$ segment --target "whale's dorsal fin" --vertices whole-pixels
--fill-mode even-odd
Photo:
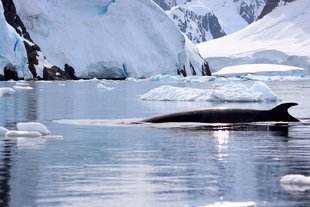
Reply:
[[[289,102],[287,103],[283,103],[277,106],[270,110],[270,111],[279,112],[283,112],[287,111],[290,107],[298,105],[298,104],[293,102]]]
[[[291,102],[286,102],[288,103],[283,103],[275,107],[274,108],[269,110],[271,112],[275,114],[280,114],[284,116],[284,115],[288,115],[286,116],[288,117],[293,121],[299,121],[299,120],[295,118],[288,113],[288,110],[290,107],[298,105],[297,103]]]

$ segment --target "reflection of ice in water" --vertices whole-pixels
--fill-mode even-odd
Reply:
[[[218,156],[218,160],[223,160],[224,157],[228,155],[224,152],[226,151],[228,147],[229,135],[229,131],[227,130],[217,130],[213,132],[213,134],[215,138],[215,142],[217,147],[218,153],[217,158]]]

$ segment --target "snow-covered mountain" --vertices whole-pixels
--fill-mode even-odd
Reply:
[[[142,77],[163,73],[173,74],[180,73],[184,75],[202,75],[209,74],[207,64],[201,57],[196,48],[179,30],[172,20],[151,0],[135,0],[129,4],[125,1],[106,0],[100,1],[70,0],[55,1],[45,0],[14,0],[17,13],[34,42],[40,47],[41,51],[37,56],[39,62],[36,66],[36,74],[41,77],[46,76],[47,69],[54,65],[63,68],[66,63],[66,68],[72,68],[76,76],[83,78],[125,78],[129,76]]]
[[[187,35],[189,39],[196,43],[204,42],[204,41],[218,38],[237,31],[243,28],[257,19],[266,4],[266,0],[190,0],[184,1],[162,0],[152,0],[164,9],[175,22],[183,33]]]
[[[300,0],[289,3],[285,3],[284,1],[280,1],[277,7],[270,13],[266,15],[261,19],[255,22],[243,29],[235,33],[226,36],[219,39],[213,40],[203,43],[197,45],[202,56],[209,62],[211,68],[214,72],[224,67],[234,65],[256,63],[268,63],[290,65],[310,70],[310,24],[307,22],[310,22],[310,0]]]
[[[7,77],[11,77],[31,79],[32,75],[28,68],[27,53],[22,39],[16,32],[13,27],[8,24],[4,16],[4,12],[3,7],[0,0],[0,80],[4,80],[6,76]]]

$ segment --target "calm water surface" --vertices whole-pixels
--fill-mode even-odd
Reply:
[[[273,107],[277,103],[217,103],[195,102],[146,102],[138,100],[140,95],[162,84],[207,88],[211,88],[213,84],[222,84],[222,82],[188,83],[172,82],[107,82],[106,85],[115,89],[111,90],[97,90],[96,86],[100,81],[31,82],[32,90],[17,90],[14,95],[0,97],[0,125],[14,130],[17,122],[37,121],[46,125],[54,135],[62,135],[64,139],[40,139],[28,138],[0,139],[0,206],[135,206],[139,207],[168,206],[202,206],[212,204],[218,201],[229,201],[234,202],[253,201],[259,206],[278,206],[299,207],[310,206],[310,188],[294,190],[281,186],[280,181],[281,177],[288,174],[301,174],[310,176],[310,128],[309,123],[291,124],[287,126],[241,130],[211,130],[184,128],[163,129],[148,127],[111,127],[68,125],[55,122],[60,119],[119,119],[148,117],[160,113],[205,107],[234,107],[268,109]],[[309,121],[310,113],[310,81],[305,79],[296,81],[282,81],[266,82],[282,100],[298,102],[299,106],[290,109],[291,114]],[[0,87],[13,87],[15,82],[1,82]],[[253,82],[241,82],[249,85]]]

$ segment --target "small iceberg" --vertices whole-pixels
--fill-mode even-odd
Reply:
[[[17,123],[17,127],[16,125],[17,130],[9,130],[3,127],[0,127],[0,136],[2,137],[6,137],[10,138],[15,137],[31,137],[33,138],[38,137],[42,137],[42,136],[46,137],[50,137],[54,138],[54,136],[49,136],[50,134],[50,132],[45,125],[42,124],[37,122],[29,122],[25,123]]]
[[[157,88],[151,90],[140,97],[141,100],[150,101],[198,101],[221,102],[273,102],[280,101],[280,99],[264,82],[257,81],[250,87],[240,84],[230,83],[232,84],[226,84],[222,86],[211,89],[202,89],[186,87],[176,87],[168,85],[164,85]]]
[[[20,131],[30,131],[30,132],[32,131],[37,132],[43,135],[43,136],[45,135],[49,135],[50,133],[50,132],[45,125],[42,124],[37,122],[27,122],[25,123],[17,123],[17,129]]]
[[[298,174],[290,174],[282,177],[280,181],[282,187],[287,191],[305,191],[310,190],[310,176],[306,176]]]

